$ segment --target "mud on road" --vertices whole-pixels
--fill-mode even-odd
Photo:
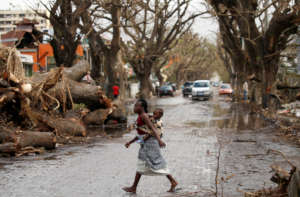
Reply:
[[[224,179],[219,186],[219,191],[228,197],[244,195],[237,190],[250,191],[264,187],[273,186],[270,180],[271,174],[269,166],[275,162],[284,162],[280,156],[266,154],[268,149],[280,150],[294,160],[299,159],[300,148],[290,144],[281,139],[274,134],[275,127],[270,123],[260,118],[258,114],[249,114],[246,106],[227,102],[223,99],[215,96],[213,100],[196,102],[179,96],[170,98],[162,98],[151,102],[151,108],[160,107],[165,109],[164,122],[164,140],[167,144],[166,148],[162,150],[172,173],[179,183],[180,190],[175,194],[166,193],[170,185],[165,177],[142,177],[136,197],[198,196],[209,196],[215,187],[215,177],[217,162],[216,158],[220,144],[222,145],[220,161],[220,172],[219,177]],[[134,144],[128,150],[123,146],[126,142],[135,136],[135,130],[120,137],[106,138],[100,138],[95,143],[76,146],[66,146],[48,154],[11,159],[0,158],[0,185],[1,197],[87,197],[108,197],[131,196],[120,189],[132,183],[136,167],[138,145]],[[136,117],[132,115],[129,120],[133,121]]]

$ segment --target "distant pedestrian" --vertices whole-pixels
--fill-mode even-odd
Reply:
[[[176,187],[178,183],[176,181],[169,172],[166,162],[160,152],[160,147],[165,147],[165,143],[160,139],[159,132],[152,122],[147,114],[147,103],[144,99],[139,99],[136,103],[134,107],[134,112],[138,114],[137,123],[137,127],[138,125],[137,131],[139,135],[148,135],[148,133],[138,128],[147,125],[150,130],[152,130],[154,136],[151,135],[148,139],[143,142],[140,147],[138,157],[137,169],[133,185],[130,187],[126,187],[122,189],[127,192],[135,193],[139,182],[142,175],[155,175],[166,176],[170,182],[171,186],[168,192],[174,192]],[[127,142],[126,147],[130,146]]]
[[[115,85],[111,88],[113,89],[113,93],[114,99],[117,99],[119,95],[119,86],[118,85]]]
[[[243,85],[243,97],[244,101],[247,101],[248,99],[248,84],[246,80]]]

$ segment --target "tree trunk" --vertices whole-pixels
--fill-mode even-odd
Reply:
[[[92,48],[90,43],[91,57],[92,62],[91,69],[91,75],[94,80],[99,83],[102,79],[101,72],[101,68],[103,65],[103,60],[104,56],[102,52],[98,53],[96,53],[100,51],[98,50],[95,51],[95,49],[93,47]]]
[[[87,125],[103,125],[108,116],[112,111],[112,109],[100,109],[93,111],[87,114],[83,119],[84,124]]]
[[[117,73],[116,73],[118,62],[118,53],[116,54],[110,52],[110,53],[106,55],[105,62],[105,68],[107,76],[108,81],[107,85],[106,94],[109,98],[113,98],[113,91],[112,87],[115,85],[121,86],[119,84],[120,82],[117,77]]]
[[[14,143],[3,143],[5,144],[0,144],[0,153],[8,154],[10,155],[14,155],[18,150],[18,148],[16,144]]]
[[[64,135],[71,136],[80,136],[84,137],[87,136],[86,128],[85,128],[83,124],[79,119],[75,118],[70,118],[66,119],[60,118],[62,119],[57,119],[51,118],[47,116],[41,116],[41,121],[49,127],[55,130],[59,136],[66,136]]]
[[[149,77],[150,79],[150,73],[148,74],[141,74],[137,75],[137,79],[138,78],[140,83],[139,92],[140,93],[139,97],[145,99],[150,98],[151,96],[152,88],[150,86],[151,83]]]
[[[160,85],[162,85],[164,81],[164,79],[159,68],[155,71],[155,74],[158,79]]]
[[[87,73],[90,69],[90,64],[86,60],[82,60],[73,65],[72,67],[68,68],[64,68],[64,75],[70,79],[74,80],[75,81],[80,81]]]
[[[101,90],[99,86],[90,85],[90,84],[81,83],[71,80],[67,80],[67,82],[69,85],[72,98],[75,103],[83,103],[85,104],[87,108],[91,109],[104,108],[103,103],[100,103],[100,98],[101,94],[100,90]]]
[[[67,68],[63,68],[63,74],[68,78],[75,81],[80,81],[87,73],[90,69],[90,66],[88,62],[84,60],[82,60],[75,64],[74,65],[74,66]],[[49,72],[45,73],[41,73],[43,74],[37,73],[35,73],[30,79],[33,83],[37,84],[40,83],[46,79],[49,74]]]
[[[58,30],[54,29],[54,32],[55,38],[50,41],[50,45],[52,46],[55,60],[57,68],[63,65],[65,66],[63,67],[70,67],[72,66],[74,61],[76,58],[76,51],[79,44],[79,42],[77,41],[72,40],[72,38],[70,38],[70,35],[64,35],[68,33],[67,32],[63,33],[57,33]],[[62,34],[65,37],[63,41],[60,40],[56,40],[56,38],[61,38]]]
[[[16,136],[15,132],[7,128],[1,126],[0,129],[0,143],[13,142],[17,141],[16,140]]]
[[[39,88],[39,84],[43,83],[43,90],[59,100],[61,104],[65,103],[67,102],[66,98],[71,94],[74,103],[84,103],[90,110],[101,108],[106,108],[110,107],[109,102],[103,94],[101,90],[101,87],[89,84],[83,83],[78,82],[71,79],[66,78],[65,77],[63,81],[59,80],[53,79],[53,75],[55,75],[55,78],[59,77],[61,70],[54,71],[52,72],[46,73],[39,75],[35,75],[30,79],[33,83],[33,89],[37,91],[40,87]],[[80,72],[73,76],[72,77],[76,76],[80,76]],[[75,69],[76,71],[81,70],[79,69]],[[84,69],[80,71],[83,72],[84,72]],[[71,70],[74,68],[70,68]],[[47,81],[47,83],[44,82]]]
[[[26,146],[39,147],[43,147],[50,150],[51,149],[55,149],[56,143],[56,138],[54,134],[50,132],[38,132],[26,131],[21,132],[23,133],[18,134],[17,139],[17,146],[21,148],[28,147]]]

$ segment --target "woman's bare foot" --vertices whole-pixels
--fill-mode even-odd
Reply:
[[[175,180],[171,185],[170,190],[169,188],[168,192],[175,192],[175,189],[178,184]]]
[[[131,193],[136,193],[136,188],[132,187],[123,187],[125,188],[121,188],[125,191]]]

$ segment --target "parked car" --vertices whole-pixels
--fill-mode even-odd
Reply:
[[[233,89],[232,89],[230,84],[222,84],[220,87],[219,91],[219,95],[232,95],[233,93]]]
[[[189,82],[185,82],[182,89],[182,93],[183,97],[184,97],[188,96],[192,94],[192,90],[193,82],[191,81],[187,81]]]
[[[170,85],[172,87],[173,91],[176,91],[177,87],[177,85],[175,83],[167,82],[166,85]]]
[[[170,85],[163,85],[165,86],[161,86],[159,89],[159,95],[160,97],[163,96],[167,95],[172,96],[174,96],[174,92],[172,86]]]
[[[211,85],[209,80],[198,80],[194,82],[192,89],[192,99],[194,100],[199,99],[204,100],[208,100],[212,97],[213,93]]]

